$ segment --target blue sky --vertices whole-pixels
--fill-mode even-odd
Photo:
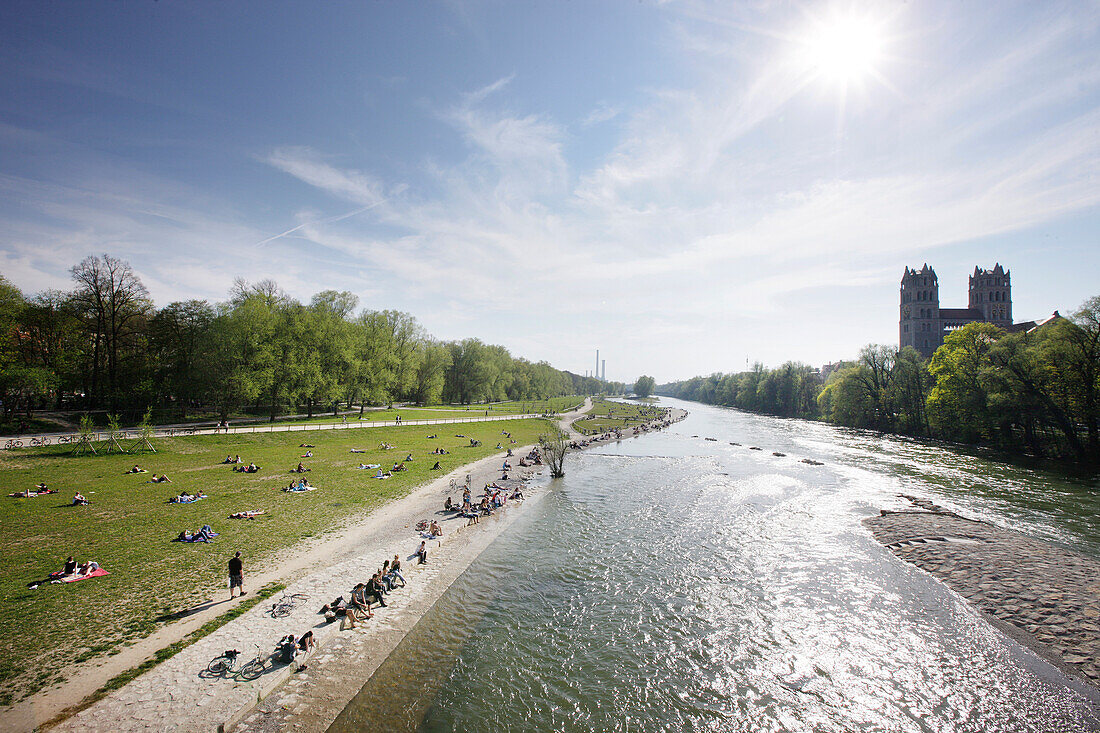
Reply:
[[[71,286],[67,269],[89,254],[107,252],[131,261],[159,305],[191,296],[223,301],[234,279],[272,278],[299,300],[327,288],[354,291],[364,307],[411,311],[439,339],[478,337],[526,357],[583,373],[598,346],[613,379],[632,380],[644,371],[661,381],[794,359],[816,364],[851,357],[867,342],[897,342],[897,286],[904,266],[936,266],[944,306],[966,306],[966,277],[975,265],[1011,267],[1017,321],[1070,310],[1100,291],[1100,5],[1083,3],[570,1],[281,3],[9,2],[0,5],[0,272],[28,293]]]

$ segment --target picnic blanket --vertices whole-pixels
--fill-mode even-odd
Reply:
[[[379,464],[366,464],[355,467],[360,470],[377,469],[382,466]]]
[[[25,494],[21,492],[12,493],[7,496],[14,498],[34,498],[39,496],[59,493],[55,488],[42,491],[34,492],[28,492]]]
[[[60,582],[69,583],[80,581],[88,578],[105,576],[110,574],[108,570],[100,568],[87,575],[79,575],[62,578]]]
[[[305,487],[284,488],[282,491],[292,493],[298,493],[302,492],[313,491],[319,487],[307,486]]]
[[[173,504],[186,504],[193,503],[199,500],[210,498],[207,496],[197,496],[189,499],[183,500],[176,500],[175,498],[168,500],[168,503]]]

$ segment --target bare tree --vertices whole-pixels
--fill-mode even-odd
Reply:
[[[551,435],[541,435],[539,439],[542,456],[549,467],[553,478],[559,478],[564,476],[563,462],[569,448],[567,435],[559,429],[555,428]]]
[[[127,262],[105,254],[101,257],[89,256],[71,270],[72,276],[77,285],[75,297],[84,311],[92,345],[91,383],[89,393],[92,402],[101,397],[102,370],[105,366],[108,397],[111,407],[114,408],[119,388],[119,359],[122,343],[133,321],[149,312],[151,308],[148,291]]]

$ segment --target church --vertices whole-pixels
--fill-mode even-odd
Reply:
[[[938,279],[934,269],[925,264],[920,270],[905,268],[900,287],[899,347],[911,346],[928,359],[943,342],[946,334],[973,322],[987,322],[1011,332],[1032,330],[1059,316],[1056,310],[1051,317],[1040,322],[1030,321],[1013,324],[1010,274],[998,262],[992,270],[976,268],[969,279],[968,307],[964,308],[940,308]]]

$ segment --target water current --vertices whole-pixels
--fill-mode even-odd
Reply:
[[[898,493],[929,497],[964,514],[1016,529],[1100,557],[1100,482],[1007,465],[918,442],[664,399],[692,413],[666,431],[571,455],[561,478],[472,565],[403,641],[335,722],[331,730],[515,731],[1100,731],[1100,708],[1094,692],[1070,685],[1060,673],[990,627],[955,593],[878,545],[860,523],[883,508],[906,508]],[[824,462],[823,467],[799,463],[804,456]]]

